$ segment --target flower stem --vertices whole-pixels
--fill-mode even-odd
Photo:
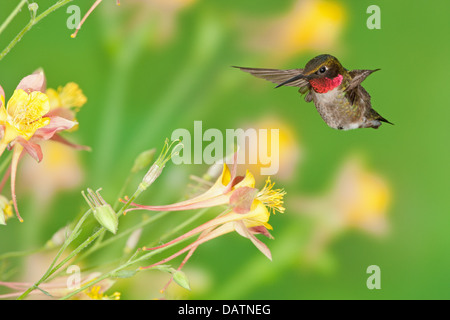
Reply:
[[[60,0],[42,13],[40,15],[36,16],[32,14],[29,22],[16,36],[9,44],[0,54],[0,60],[2,60],[9,52],[22,38],[31,28],[41,20],[51,13],[55,11],[73,0]],[[19,6],[18,6],[2,25],[0,28],[0,33],[9,24],[11,19],[18,13],[16,11]],[[21,2],[27,2],[26,0]],[[21,5],[19,9],[20,11]]]
[[[16,7],[13,11],[7,18],[0,27],[0,34],[4,31],[9,24],[14,18],[22,8],[28,0],[22,0]]]
[[[7,167],[10,163],[12,158],[12,153],[9,153],[8,155],[3,161],[0,166],[0,173],[2,173]]]
[[[53,260],[51,264],[43,276],[36,283],[26,290],[23,294],[19,296],[17,300],[22,300],[32,291],[37,288],[40,284],[48,279],[48,277],[52,275],[59,267],[54,268],[54,266],[62,254],[68,246],[79,234],[80,229],[85,220],[91,212],[89,209],[82,217],[79,221],[70,235],[64,243]],[[64,261],[68,261],[66,258]]]

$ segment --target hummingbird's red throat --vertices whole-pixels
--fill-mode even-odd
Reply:
[[[318,78],[309,80],[309,82],[313,88],[315,92],[320,93],[325,93],[337,87],[342,83],[343,77],[343,76],[339,74],[339,75],[332,79],[326,78]]]

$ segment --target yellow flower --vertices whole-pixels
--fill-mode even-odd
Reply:
[[[287,13],[273,21],[272,23],[265,21],[265,25],[257,30],[263,29],[262,33],[258,36],[253,36],[256,40],[255,46],[258,51],[266,50],[272,53],[271,61],[277,59],[282,60],[287,59],[299,53],[309,50],[322,51],[331,48],[336,49],[336,43],[347,20],[345,8],[340,2],[331,0],[297,0]],[[264,29],[267,25],[267,30]]]
[[[270,114],[254,122],[242,124],[243,128],[253,128],[257,130],[267,130],[270,143],[270,146],[265,146],[270,152],[270,157],[264,159],[260,155],[255,164],[251,164],[247,167],[254,173],[256,181],[260,181],[261,176],[257,174],[266,168],[270,167],[278,169],[275,175],[277,180],[285,182],[291,181],[295,175],[303,155],[303,150],[301,142],[298,138],[294,128],[283,120],[274,115]],[[264,151],[257,141],[249,141],[249,143],[245,143],[243,147],[239,151],[243,157],[254,150]]]
[[[387,231],[388,224],[387,215],[391,200],[391,190],[386,180],[380,175],[367,169],[360,159],[352,157],[345,162],[339,171],[336,179],[331,189],[327,195],[315,199],[313,198],[302,197],[296,200],[298,209],[306,213],[312,214],[316,217],[321,219],[321,225],[328,230],[333,230],[333,232],[338,232],[353,228],[359,229],[376,235],[380,235]]]
[[[357,159],[350,159],[341,170],[334,189],[332,197],[335,208],[339,215],[342,224],[346,226],[358,228],[372,233],[379,234],[385,231],[387,226],[386,215],[390,202],[391,194],[390,189],[386,181],[380,176],[368,170]]]
[[[78,129],[78,122],[76,119],[76,114],[83,105],[87,102],[87,98],[83,93],[78,84],[71,82],[62,87],[61,85],[57,90],[51,88],[47,89],[46,94],[48,95],[50,103],[50,109],[53,114],[58,115],[68,120],[76,122],[76,125],[68,131],[74,131]]]
[[[46,93],[50,100],[50,109],[52,110],[58,108],[75,108],[79,109],[87,102],[87,98],[77,84],[73,82],[70,82],[63,87],[61,86],[56,90],[51,88],[47,89]]]
[[[19,136],[27,140],[31,138],[37,130],[49,124],[51,120],[47,117],[43,117],[50,109],[49,99],[46,94],[38,91],[34,91],[28,94],[22,89],[15,90],[5,109],[4,97],[1,96],[2,105],[0,109],[0,125],[4,125],[4,135],[0,143],[3,151],[7,144],[8,144]]]
[[[32,74],[25,77],[20,81],[8,103],[5,105],[5,92],[0,85],[0,157],[6,148],[13,149],[13,154],[10,169],[5,175],[11,175],[11,195],[17,217],[22,221],[18,209],[15,188],[16,175],[19,161],[25,152],[40,163],[43,157],[42,150],[39,143],[46,140],[53,140],[73,147],[79,149],[86,149],[86,147],[76,145],[69,142],[57,134],[61,131],[69,130],[78,124],[71,120],[70,115],[64,114],[57,109],[50,111],[50,98],[45,94],[46,80],[43,70],[39,69]],[[70,92],[75,92],[73,84],[65,91]],[[63,100],[67,102],[68,98]]]
[[[114,292],[112,296],[105,295],[103,291],[101,291],[101,286],[97,286],[93,285],[90,289],[87,289],[83,291],[90,299],[95,300],[120,300],[120,296],[121,296],[120,292]]]
[[[222,173],[212,187],[204,193],[192,199],[166,206],[145,206],[132,203],[136,208],[126,210],[145,209],[159,211],[176,211],[202,208],[228,204],[228,209],[221,215],[195,228],[181,236],[165,244],[151,248],[144,248],[144,250],[154,250],[170,246],[198,234],[198,239],[171,256],[149,266],[140,268],[143,269],[155,267],[173,259],[186,252],[188,253],[177,270],[180,270],[194,252],[198,246],[208,241],[231,232],[235,231],[240,235],[250,240],[267,258],[272,259],[270,249],[254,235],[259,234],[272,238],[268,230],[273,229],[269,222],[270,212],[284,212],[283,198],[286,193],[281,189],[273,189],[274,183],[268,178],[263,189],[259,191],[255,188],[255,180],[252,174],[247,170],[245,176],[236,176],[236,166],[237,152],[234,156],[235,161],[231,171],[225,163]],[[173,278],[169,282],[162,291],[168,286]]]

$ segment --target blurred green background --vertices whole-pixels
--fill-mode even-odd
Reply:
[[[72,81],[79,84],[89,101],[78,114],[79,130],[64,136],[72,141],[92,147],[92,152],[77,152],[69,171],[79,166],[81,180],[63,190],[53,189],[51,198],[44,196],[38,185],[46,185],[53,177],[49,174],[31,184],[19,167],[18,199],[24,224],[13,219],[0,228],[0,253],[40,248],[59,229],[74,219],[87,208],[79,190],[102,187],[105,200],[115,201],[136,156],[145,149],[160,148],[176,127],[192,131],[194,120],[203,120],[203,128],[225,129],[264,125],[280,128],[285,143],[280,151],[280,176],[272,179],[287,191],[285,213],[271,217],[274,240],[262,239],[272,251],[273,261],[269,261],[245,239],[233,233],[202,245],[183,269],[191,280],[192,292],[171,285],[166,298],[213,299],[450,299],[450,267],[450,220],[448,196],[450,152],[445,143],[449,141],[450,94],[448,77],[450,46],[448,39],[450,3],[440,0],[427,5],[420,1],[366,1],[286,0],[270,1],[248,0],[123,0],[120,7],[113,1],[104,0],[88,19],[75,40],[65,23],[69,16],[64,7],[50,15],[29,31],[0,63],[0,83],[9,97],[22,77],[41,67],[45,70],[48,87],[54,88]],[[396,125],[383,124],[378,130],[364,129],[341,132],[327,127],[311,103],[307,104],[294,88],[273,89],[273,85],[230,67],[234,65],[286,69],[303,67],[308,60],[321,53],[334,54],[347,69],[381,69],[362,84],[371,95],[374,109]],[[339,193],[338,176],[351,180],[342,169],[353,154],[362,159],[361,171],[380,183],[380,187],[357,188],[376,198],[373,211],[370,200],[362,200],[360,221],[343,218],[344,210],[316,209],[314,198],[335,203],[330,194]],[[176,166],[169,163],[160,178],[140,199],[139,203],[164,204],[173,202],[188,194],[189,174],[202,176],[208,165]],[[2,281],[34,281],[43,274],[56,251],[0,261]],[[158,292],[169,276],[156,270],[141,272],[132,279],[118,280],[111,290],[121,292],[123,299],[150,299],[162,297]],[[147,245],[194,213],[182,212],[158,221],[144,230],[139,245]],[[89,256],[82,266],[91,267],[120,258],[126,238]],[[0,49],[4,48],[29,20],[29,13],[24,8],[0,37]],[[367,29],[367,7],[375,3],[381,8],[381,30]],[[378,265],[381,270],[381,290],[369,290],[366,285],[369,265]],[[132,225],[151,213],[137,212],[120,219],[120,229]],[[17,2],[4,0],[0,5],[0,21],[4,21]],[[93,1],[72,1],[85,13]],[[41,12],[56,1],[37,0]],[[127,193],[133,192],[140,175],[133,178]],[[364,206],[369,206],[367,221]]]

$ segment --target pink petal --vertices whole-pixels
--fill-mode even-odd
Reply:
[[[60,135],[56,133],[56,134],[52,135],[54,136],[50,139],[53,141],[55,141],[66,145],[77,150],[80,150],[91,151],[91,149],[89,146],[85,146],[73,143],[60,136]]]
[[[148,248],[144,249],[149,251],[158,249],[166,247],[174,244],[201,232],[202,233],[199,238],[199,239],[203,237],[207,231],[213,229],[223,223],[224,223],[222,217],[218,217],[218,218],[213,219],[201,225],[182,235],[162,245],[150,248]]]
[[[251,240],[252,242],[257,248],[259,250],[270,260],[272,260],[271,252],[270,251],[268,247],[261,241],[254,236],[247,228],[242,221],[236,221],[235,224],[235,230],[242,236],[247,238]]]
[[[158,206],[152,206],[142,205],[134,203],[130,204],[137,208],[132,208],[125,211],[141,210],[140,209],[152,211],[178,211],[198,209],[210,207],[227,204],[229,200],[226,195],[220,195],[205,200],[197,201],[194,199],[189,200],[178,203],[168,205]]]
[[[5,93],[1,85],[0,86],[0,96],[1,96],[5,97]],[[0,107],[2,104],[0,99],[0,101]]]
[[[25,151],[30,154],[30,156],[38,162],[42,161],[43,156],[41,147],[39,145],[26,140],[20,136],[19,135],[16,139],[17,142],[24,147]]]
[[[254,188],[246,187],[242,187],[236,189],[232,194],[230,198],[230,204],[233,209],[233,211],[240,214],[244,214],[250,211],[253,201],[257,194],[258,190]]]
[[[270,234],[270,233],[265,226],[254,226],[256,227],[252,227],[248,228],[251,233],[256,234],[261,234],[271,239],[275,238]]]
[[[19,213],[16,196],[15,189],[16,176],[18,163],[22,153],[22,148],[20,147],[18,148],[16,144],[16,148],[15,146],[11,165],[11,194],[16,214],[20,222],[24,222]]]
[[[41,128],[37,130],[33,137],[38,139],[47,140],[51,139],[56,132],[71,129],[75,124],[76,126],[76,122],[68,120],[67,119],[62,117],[54,116],[55,117],[50,117],[50,123],[44,127]]]
[[[73,121],[75,118],[75,113],[71,110],[68,108],[55,108],[47,113],[44,117],[56,117],[56,116],[64,118],[68,120]]]
[[[16,89],[18,90],[21,89],[28,93],[35,91],[39,91],[43,93],[45,93],[46,87],[46,81],[44,73],[42,69],[38,69],[32,74],[23,78],[20,82]]]
[[[204,243],[217,237],[223,235],[232,231],[232,229],[227,225],[223,225],[213,230],[205,234],[204,234],[195,241],[181,250],[165,259],[162,260],[152,265],[142,268],[143,269],[151,268],[164,263],[173,259],[177,257],[185,252],[190,250],[193,249],[195,250],[199,245]]]

